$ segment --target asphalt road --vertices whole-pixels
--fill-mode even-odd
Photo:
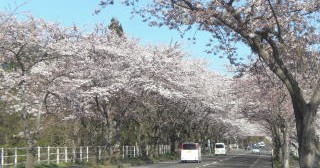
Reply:
[[[163,162],[156,164],[148,165],[133,167],[131,168],[272,168],[271,156],[268,154],[262,154],[260,155],[256,154],[252,154],[248,152],[244,152],[246,153],[238,154],[231,154],[224,156],[203,156],[202,161],[201,163],[181,163],[178,161]]]

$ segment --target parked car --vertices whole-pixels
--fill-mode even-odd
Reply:
[[[260,148],[257,146],[253,146],[252,149],[252,153],[255,154],[260,154]]]
[[[261,149],[265,147],[267,145],[262,141],[260,142],[258,142],[259,149],[260,147]]]

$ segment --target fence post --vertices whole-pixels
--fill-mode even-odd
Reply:
[[[37,148],[37,152],[38,154],[37,155],[38,159],[37,157],[38,163],[40,163],[41,159],[41,153],[40,149],[41,151],[40,146],[38,146]]]
[[[146,155],[149,156],[149,145],[146,145]]]
[[[125,150],[125,148],[126,147],[122,146],[122,155],[124,160],[125,156],[125,152],[124,154]]]
[[[4,163],[4,148],[1,148],[1,167],[3,167]]]
[[[163,156],[164,152],[164,145],[162,143],[161,148],[162,148],[161,153]]]
[[[165,147],[162,143],[161,147],[162,145],[162,156],[165,152]]]
[[[162,154],[165,154],[165,145],[161,145],[162,147]]]
[[[101,160],[101,147],[99,145],[98,150],[98,159],[100,163]]]
[[[140,152],[139,146],[136,146],[136,156],[139,157],[140,156],[139,152]]]
[[[157,156],[161,155],[159,153],[160,149],[159,151],[159,145],[157,143],[156,147],[157,153],[156,151]]]
[[[17,165],[17,156],[18,158],[17,151],[17,147],[15,147],[14,150],[14,164],[15,168]]]
[[[65,162],[68,162],[68,152],[67,147],[64,148]]]
[[[59,162],[60,156],[60,154],[59,145],[56,150],[57,156],[56,155],[57,159],[56,163],[57,162],[58,165],[60,161]]]
[[[47,161],[49,165],[50,162],[50,146],[47,147],[47,152],[48,160]]]
[[[76,148],[74,147],[72,148],[73,156],[73,162],[76,162]]]
[[[137,147],[133,146],[133,155],[134,159],[136,155],[136,148]]]
[[[162,151],[163,153],[161,154],[165,154],[166,149],[164,148],[166,148],[165,145],[162,145],[163,150]]]
[[[136,149],[135,147],[136,151],[136,156],[139,157],[139,147],[136,141],[135,145]]]
[[[128,155],[128,146],[126,146],[126,157],[130,157]]]
[[[80,160],[82,163],[82,147],[80,145]]]
[[[89,153],[89,147],[87,145],[86,150],[86,160],[88,163]]]

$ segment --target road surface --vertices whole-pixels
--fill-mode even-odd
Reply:
[[[156,164],[147,165],[132,167],[130,168],[272,168],[272,165],[271,158],[270,154],[252,154],[248,152],[240,154],[231,154],[224,156],[203,156],[202,162],[200,163],[181,163],[178,161],[173,161],[163,162]]]

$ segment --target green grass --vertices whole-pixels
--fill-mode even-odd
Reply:
[[[73,162],[57,164],[55,163],[42,163],[35,166],[35,168],[68,168],[74,166],[80,167],[83,168],[126,168],[130,166],[128,165],[134,166],[157,163],[159,162],[173,160],[177,160],[179,156],[175,155],[168,154],[157,157],[149,158],[135,158],[117,159],[113,158],[103,163],[90,163],[92,162],[84,163],[71,163]],[[22,165],[17,166],[17,168],[25,168],[25,166],[21,164]]]
[[[148,164],[156,163],[164,161],[175,160],[179,159],[177,155],[168,154],[164,154],[166,155],[162,155],[158,157],[146,158],[129,158],[121,160],[120,162],[124,163],[128,163],[135,166],[139,165]]]

